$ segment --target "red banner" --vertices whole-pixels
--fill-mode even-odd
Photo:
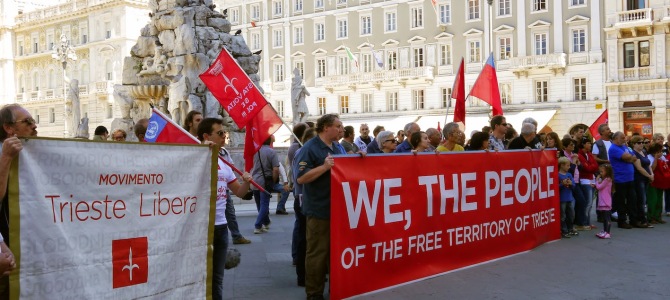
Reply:
[[[254,116],[268,103],[260,92],[239,65],[224,47],[216,59],[211,65],[208,70],[201,74],[200,77],[210,91],[232,118],[239,128],[245,127]]]
[[[528,151],[413,155],[353,157],[338,156],[331,172],[331,229],[330,284],[332,300],[358,295],[503,257],[532,249],[546,242],[560,238],[560,218],[556,152],[552,150]]]
[[[253,166],[253,155],[258,152],[265,141],[272,135],[283,125],[282,121],[274,110],[270,104],[261,109],[255,118],[247,125],[246,130],[244,151],[245,167],[245,171],[250,172]]]

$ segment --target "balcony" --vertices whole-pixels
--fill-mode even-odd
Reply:
[[[567,63],[567,55],[564,53],[552,53],[554,54],[540,55],[536,55],[521,57],[512,57],[510,65],[510,69],[519,77],[522,75],[527,76],[528,70],[533,69],[549,68],[554,74],[554,75],[558,73],[564,74]]]
[[[666,15],[666,7],[655,11],[651,8],[616,12],[607,16],[607,25],[618,31],[619,38],[626,35],[637,36],[639,31],[643,31],[650,35],[652,34],[652,25],[654,21],[654,15]]]
[[[652,67],[641,67],[637,68],[626,68],[618,70],[618,75],[619,81],[631,81],[642,80],[653,79],[658,78],[658,75],[652,73]]]
[[[324,87],[328,90],[332,92],[333,89],[339,87],[348,87],[354,90],[356,89],[358,85],[371,84],[379,88],[380,85],[385,82],[397,82],[404,87],[408,81],[417,80],[432,83],[434,79],[433,71],[434,67],[430,66],[426,66],[422,67],[391,70],[386,70],[362,73],[329,76],[324,79]]]
[[[86,85],[80,85],[79,88],[79,94],[82,95],[88,95],[88,86]]]
[[[56,94],[54,89],[48,89],[50,90],[46,90],[45,93],[46,99],[54,99]]]
[[[25,93],[17,93],[16,96],[16,102],[18,103],[25,102],[26,100]]]
[[[38,91],[34,91],[29,93],[29,98],[31,101],[35,101],[39,99],[40,99],[41,93]]]
[[[69,1],[60,5],[58,5],[31,12],[18,15],[15,20],[17,24],[34,21],[41,20],[53,19],[54,17],[61,16],[77,11],[81,11],[93,6],[108,3],[116,2],[118,0],[78,0],[76,1]],[[133,3],[148,5],[149,0],[132,0]]]
[[[108,94],[112,92],[113,90],[113,85],[112,81],[101,81],[95,83],[95,93],[98,94]]]

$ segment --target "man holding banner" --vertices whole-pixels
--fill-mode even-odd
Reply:
[[[223,281],[228,243],[228,236],[227,221],[225,215],[228,191],[229,188],[233,193],[239,197],[243,197],[249,189],[249,183],[251,179],[251,175],[246,172],[242,175],[243,184],[238,183],[236,177],[231,169],[223,162],[221,157],[218,157],[218,168],[217,193],[213,249],[214,247],[213,259],[213,270],[212,299],[223,299]],[[220,119],[214,118],[206,118],[199,123],[198,128],[198,138],[204,143],[209,144],[215,149],[219,149],[224,145],[225,139],[223,123]]]
[[[9,242],[9,228],[8,195],[7,191],[8,187],[9,171],[12,160],[17,157],[22,148],[22,144],[18,137],[37,136],[37,126],[35,121],[29,112],[17,104],[11,104],[3,107],[0,111],[0,122],[3,126],[0,130],[0,139],[2,142],[2,153],[0,157],[0,195],[2,199],[2,211],[0,222],[0,261],[0,278],[7,275],[15,268],[15,262],[13,254],[8,246]],[[7,279],[5,277],[0,283],[0,298],[5,299],[8,297],[8,292],[9,288]]]
[[[305,262],[305,283],[307,299],[324,299],[323,295],[325,284],[325,279],[328,269],[330,242],[330,203],[331,181],[330,170],[334,164],[333,154],[344,154],[335,143],[343,130],[339,116],[335,114],[327,114],[317,120],[316,129],[318,135],[304,144],[296,159],[298,163],[297,182],[303,185],[303,212],[307,219],[306,232],[307,248]]]

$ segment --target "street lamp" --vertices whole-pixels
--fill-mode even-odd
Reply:
[[[60,44],[54,50],[52,54],[52,58],[60,61],[62,65],[63,73],[63,98],[65,103],[64,116],[64,138],[73,137],[73,128],[69,128],[69,123],[67,119],[67,86],[69,81],[66,74],[66,71],[68,60],[74,61],[78,60],[74,48],[70,44],[65,34],[61,34],[60,39]]]
[[[488,13],[489,19],[489,26],[488,31],[489,47],[490,53],[493,53],[494,49],[493,38],[492,31],[493,23],[492,25],[493,19],[493,0],[487,0],[487,1],[489,5],[489,15]]]

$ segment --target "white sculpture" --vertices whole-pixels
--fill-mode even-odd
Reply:
[[[303,80],[297,67],[293,71],[294,76],[292,80],[291,98],[292,102],[293,116],[293,123],[296,124],[301,122],[305,122],[308,114],[308,109],[306,104],[305,97],[310,95],[302,81]]]

